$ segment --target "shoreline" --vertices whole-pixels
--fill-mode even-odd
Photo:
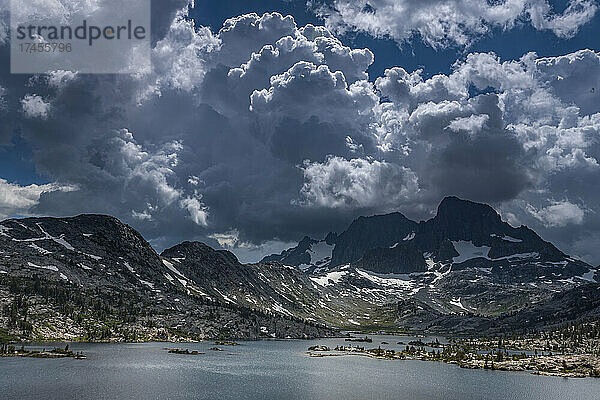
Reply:
[[[514,358],[507,360],[497,361],[481,355],[460,360],[447,358],[432,357],[430,352],[419,352],[412,354],[404,352],[396,352],[379,348],[374,349],[354,348],[345,348],[341,350],[309,350],[305,353],[310,357],[318,358],[333,357],[350,357],[354,356],[365,357],[381,360],[411,360],[429,362],[441,362],[447,364],[453,364],[465,369],[481,369],[497,371],[528,372],[535,375],[564,377],[569,378],[600,378],[600,357],[590,354],[572,354],[548,355],[531,357],[527,356],[519,359]]]

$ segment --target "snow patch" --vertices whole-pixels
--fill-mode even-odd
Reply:
[[[25,239],[18,239],[12,238],[13,241],[22,242],[33,242],[45,240],[52,240],[55,242],[72,251],[76,251],[74,247],[69,244],[64,238],[64,233],[58,237],[54,237],[47,233],[42,227],[40,223],[36,223],[41,232],[44,236],[39,238]],[[24,228],[29,230],[29,228],[21,224]]]
[[[580,276],[577,276],[576,278],[592,282],[596,282],[594,278],[595,274],[596,276],[597,270],[595,269],[590,269],[589,271]]]
[[[274,303],[272,307],[274,310],[282,314],[289,315],[287,316],[292,316],[293,314],[283,307],[278,303]]]
[[[128,262],[124,262],[124,264],[126,267],[130,272],[135,274],[136,270],[135,272],[134,268],[131,267]]]
[[[411,233],[406,236],[406,237],[401,240],[405,241],[409,241],[414,239],[416,235],[415,232],[411,232]]]
[[[325,287],[331,285],[330,280],[334,283],[339,283],[343,276],[347,275],[349,271],[332,271],[321,277],[310,277],[311,280],[320,285]]]
[[[468,312],[469,310],[463,305],[461,301],[461,297],[457,297],[459,298],[452,298],[452,300],[448,303],[459,308],[463,310]]]
[[[520,243],[524,241],[522,239],[518,239],[507,235],[502,236],[502,237],[496,234],[492,234],[489,236],[493,237],[497,237],[502,239],[502,240],[516,243]]]
[[[53,253],[39,246],[34,243],[30,243],[29,246],[30,247],[36,250],[42,254],[45,255],[51,254]]]
[[[55,266],[42,266],[34,264],[35,263],[28,262],[28,265],[31,267],[42,269],[50,270],[53,271],[58,272],[58,268]]]
[[[154,284],[150,282],[140,279],[139,279],[141,283],[147,286],[151,289],[154,289]]]
[[[236,304],[236,302],[234,301],[226,295],[225,295],[218,290],[217,288],[213,288],[224,300],[233,304]]]
[[[188,285],[188,281],[189,281],[185,276],[174,267],[172,263],[164,259],[162,259],[163,264],[172,272],[174,273],[177,279],[184,287]]]
[[[459,256],[453,258],[453,263],[460,263],[470,259],[481,257],[488,259],[488,255],[491,248],[487,246],[476,246],[470,241],[452,241],[453,246],[459,254]]]
[[[519,253],[497,258],[492,259],[495,260],[508,260],[516,258],[520,259],[537,258],[541,255],[540,254],[536,252],[533,252],[529,253]]]
[[[387,276],[385,275],[378,275],[374,273],[362,270],[357,270],[357,273],[362,277],[378,285],[383,286],[389,286],[405,288],[410,288],[414,286],[414,282],[410,280],[398,278],[397,275],[391,274]],[[395,275],[396,277],[390,277]]]
[[[5,232],[8,232],[11,228],[1,225],[0,226],[0,235],[5,236],[10,236]]]

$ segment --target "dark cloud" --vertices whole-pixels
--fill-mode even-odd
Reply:
[[[226,246],[248,255],[266,252],[309,234],[322,238],[330,230],[341,230],[358,215],[399,210],[414,218],[427,218],[443,196],[452,194],[495,204],[512,223],[527,222],[564,248],[597,260],[593,245],[600,229],[592,218],[600,208],[597,195],[600,117],[595,97],[575,91],[597,83],[599,55],[588,50],[556,58],[539,60],[531,53],[519,60],[502,61],[492,54],[473,53],[455,63],[452,73],[424,79],[419,71],[408,72],[397,66],[370,83],[365,72],[374,59],[369,49],[350,49],[323,27],[297,27],[293,19],[276,14],[248,15],[228,20],[219,33],[193,24],[180,9],[185,2],[158,3],[153,52],[155,71],[144,75],[79,75],[62,71],[35,77],[8,74],[8,69],[0,70],[1,124],[0,143],[7,143],[18,133],[32,149],[36,169],[53,183],[43,187],[22,187],[0,181],[0,188],[11,196],[0,212],[70,215],[82,212],[111,213],[136,227],[159,248],[184,239],[198,239]]]

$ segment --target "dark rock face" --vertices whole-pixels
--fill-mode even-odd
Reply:
[[[377,248],[367,250],[360,259],[352,263],[352,266],[383,274],[408,274],[416,272],[424,272],[426,269],[426,263],[422,253],[415,245],[412,241],[404,241],[391,248]]]
[[[338,237],[336,233],[331,232],[322,240],[317,240],[306,236],[300,241],[296,247],[285,250],[281,253],[264,257],[260,262],[279,262],[285,265],[289,265],[299,267],[305,272],[312,273],[326,270],[331,261],[331,255],[333,247],[337,243]]]
[[[353,222],[346,231],[339,235],[332,256],[331,266],[336,266],[356,261],[362,257],[366,251],[377,248],[391,247],[395,244],[400,242],[416,230],[418,224],[410,220],[400,213],[393,213],[391,214],[374,216],[370,217],[360,217]]]
[[[284,264],[298,266],[304,264],[311,264],[311,257],[308,251],[310,249],[311,245],[317,243],[318,241],[307,236],[305,236],[298,244],[296,247],[286,250],[279,254],[275,254],[264,257],[260,262],[280,262]]]
[[[515,254],[536,252],[549,261],[558,261],[566,256],[550,243],[542,240],[535,232],[524,226],[515,229],[507,223],[502,221],[500,215],[490,206],[453,197],[447,197],[439,205],[437,215],[432,219],[420,225],[419,234],[424,238],[420,240],[425,251],[430,251],[441,260],[449,260],[447,253],[440,253],[440,247],[444,241],[470,241],[476,246],[487,246],[491,248],[488,255],[491,259],[495,259]]]
[[[436,216],[423,225],[427,226],[424,231],[430,231],[432,236],[455,241],[463,240],[466,241],[473,241],[475,245],[480,245],[487,241],[491,233],[502,231],[506,224],[501,221],[501,217],[493,208],[486,204],[482,204],[460,199],[456,197],[448,197],[443,199],[438,208]]]

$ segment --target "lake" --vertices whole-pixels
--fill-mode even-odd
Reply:
[[[180,344],[160,343],[120,344],[71,343],[70,350],[81,350],[88,356],[88,360],[59,359],[0,358],[0,398],[8,400],[47,399],[255,399],[321,399],[336,400],[397,399],[401,400],[438,399],[442,400],[495,399],[566,399],[571,400],[600,398],[600,379],[571,379],[533,375],[526,372],[511,372],[461,369],[457,366],[436,362],[405,360],[380,360],[357,356],[311,358],[305,354],[310,345],[321,344],[331,347],[347,343],[342,339],[321,339],[317,340],[268,340],[241,343],[238,347],[220,346],[224,352],[208,351],[214,342]],[[366,347],[375,347],[383,341],[391,343],[382,347],[400,349],[405,346],[395,344],[399,341],[407,342],[415,338],[399,336],[370,336],[375,340]],[[206,353],[197,356],[169,354],[165,347],[186,348]],[[48,349],[54,346],[49,344],[39,345]]]

